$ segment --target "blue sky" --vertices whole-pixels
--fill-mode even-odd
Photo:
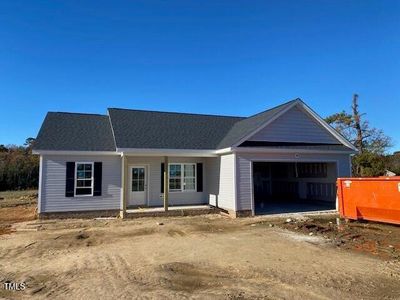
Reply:
[[[322,116],[349,108],[354,91],[360,95],[360,107],[374,126],[381,128],[397,142],[393,150],[400,149],[399,111],[400,107],[400,1],[160,1],[3,1],[0,5],[0,144],[22,144],[27,137],[36,135],[47,111],[63,111],[97,113],[105,113],[107,107],[116,107],[247,116],[299,96]]]

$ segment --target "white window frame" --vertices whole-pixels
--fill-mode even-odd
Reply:
[[[182,178],[183,178],[182,174],[183,174],[182,164],[178,163],[169,163],[168,166],[168,191],[171,192],[182,192],[183,184]],[[180,167],[181,173],[180,177],[176,176],[172,177],[170,175],[171,170],[171,165],[179,165]],[[170,186],[170,180],[175,178],[179,178],[181,181],[181,188],[179,189],[171,189]]]
[[[94,188],[94,162],[75,162],[74,184],[74,197],[89,197],[93,196]],[[91,187],[90,185],[91,190],[91,194],[76,194],[76,190],[80,188],[90,188],[88,187],[78,187],[77,184],[78,180],[82,180],[83,179],[78,179],[77,173],[78,169],[77,171],[78,164],[89,164],[92,166],[91,179],[90,177],[91,183]]]
[[[195,163],[169,163],[168,166],[168,188],[169,192],[173,193],[176,192],[184,192],[182,193],[191,192],[197,192],[197,164]],[[171,177],[170,176],[170,166],[173,165],[180,165],[181,167],[181,178],[180,176],[181,182],[181,189],[170,189],[170,185],[169,181]],[[184,177],[185,179],[184,172],[184,166],[186,165],[190,165],[194,166],[194,177],[195,181],[194,185],[194,189],[187,190],[183,187],[185,187]]]

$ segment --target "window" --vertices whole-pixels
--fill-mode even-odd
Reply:
[[[187,164],[169,164],[169,191],[196,191],[196,164],[192,163]]]
[[[76,163],[75,175],[75,195],[79,196],[81,195],[85,195],[92,196],[93,194],[93,163]]]
[[[145,168],[143,167],[133,167],[132,170],[132,186],[131,188],[132,192],[141,192],[145,191]]]
[[[169,167],[169,190],[172,191],[181,191],[182,183],[182,178],[181,165],[179,164],[170,164]]]
[[[195,164],[185,164],[184,167],[184,190],[186,190],[195,191],[196,189]]]

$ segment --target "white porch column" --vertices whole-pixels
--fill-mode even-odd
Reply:
[[[123,154],[122,153],[121,162],[121,193],[120,212],[120,217],[125,219],[126,213],[127,195],[127,191],[126,189],[127,185],[126,183],[128,175],[127,157]]]
[[[168,202],[169,184],[169,177],[168,179],[169,173],[168,158],[166,155],[164,158],[164,196],[163,198],[164,202],[164,210],[167,211],[168,211]]]

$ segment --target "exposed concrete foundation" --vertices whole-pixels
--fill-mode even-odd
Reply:
[[[250,210],[246,210],[236,211],[232,210],[220,209],[221,213],[228,216],[233,218],[250,217],[252,216],[252,211]]]
[[[137,209],[125,211],[123,218],[157,217],[190,216],[212,214],[219,214],[221,213],[229,216],[233,218],[246,217],[252,216],[252,211],[250,210],[235,211],[231,210],[225,210],[211,206],[210,207],[194,208],[179,208],[175,207],[167,211],[162,210],[146,209],[141,210]],[[97,211],[84,211],[62,212],[47,212],[38,214],[38,218],[43,220],[46,219],[87,219],[99,217],[117,217],[121,218],[121,210],[99,210]]]
[[[38,218],[41,219],[60,219],[81,218],[86,218],[107,217],[118,217],[120,213],[120,212],[119,208],[118,210],[109,210],[87,211],[81,211],[59,212],[45,212],[38,214]]]
[[[241,217],[251,217],[252,215],[252,210],[239,210],[241,211],[236,211],[236,217],[240,218]]]

